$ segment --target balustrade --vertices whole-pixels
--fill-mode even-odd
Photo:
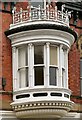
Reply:
[[[66,6],[62,5],[62,10],[61,11],[57,10],[57,6],[54,7],[56,8],[50,9],[48,4],[46,7],[46,9],[41,8],[40,4],[38,7],[39,8],[36,8],[32,6],[28,6],[26,10],[22,10],[24,9],[20,8],[20,11],[17,11],[15,6],[12,12],[13,14],[13,26],[15,24],[16,25],[18,23],[28,22],[31,21],[44,20],[48,20],[62,23],[64,25],[69,26],[69,17],[71,13],[68,12],[64,10],[64,7]]]

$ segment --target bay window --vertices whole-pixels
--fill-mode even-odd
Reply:
[[[67,62],[65,61],[67,57],[66,50],[65,50],[61,48],[59,49],[60,46],[53,45],[49,43],[44,44],[40,45],[41,44],[37,45],[36,44],[32,45],[34,44],[23,45],[19,47],[17,47],[17,54],[15,55],[19,56],[17,58],[18,62],[17,73],[17,82],[15,81],[16,83],[14,84],[18,84],[20,90],[20,88],[22,88],[38,86],[47,86],[45,87],[52,86],[58,86],[58,84],[61,83],[63,84],[59,85],[61,87],[66,87],[65,83],[66,84],[67,84],[66,81],[66,66]],[[60,60],[59,59],[61,55],[61,60],[63,62],[60,62]],[[61,63],[61,67],[59,67],[60,63]],[[59,54],[63,53],[62,54],[62,55]],[[62,52],[59,51],[61,50]],[[60,78],[61,75],[61,80]]]

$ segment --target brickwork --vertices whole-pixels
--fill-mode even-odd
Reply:
[[[72,95],[71,100],[75,102],[76,103],[82,103],[82,100],[80,92],[80,86],[81,88],[80,81],[80,51],[78,50],[77,43],[79,42],[76,41],[71,47],[71,48],[69,52],[69,64],[68,62],[69,71],[68,69],[69,73],[68,72],[69,76],[69,87],[72,91]],[[82,33],[82,28],[81,30],[82,24],[82,20],[78,20],[77,24],[76,25],[76,26],[71,25],[70,27],[75,31],[77,32],[78,38]],[[72,19],[71,22],[72,23],[73,23]]]
[[[0,64],[2,68],[0,71],[0,77],[2,82],[2,78],[5,78],[6,82],[6,84],[4,88],[4,90],[0,87],[0,94],[2,93],[2,95],[0,95],[0,101],[2,99],[6,101],[9,100],[7,101],[11,101],[11,95],[10,95],[6,92],[11,91],[12,91],[12,54],[11,43],[10,41],[6,36],[4,32],[8,29],[9,29],[9,26],[12,22],[12,18],[11,14],[5,11],[6,12],[0,12],[0,14],[2,18],[0,19],[0,23],[3,23],[1,24],[0,24],[2,28],[0,32],[0,40],[2,51],[0,51],[0,63],[2,64]],[[10,4],[8,3],[7,7],[7,11],[10,11]],[[2,4],[2,10],[4,10],[4,4]],[[3,92],[5,92],[5,94],[3,94]]]

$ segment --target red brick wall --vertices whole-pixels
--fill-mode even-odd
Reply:
[[[78,49],[77,48],[77,40],[71,47],[70,51],[69,52],[69,58],[68,56],[69,60],[69,66],[68,64],[69,71],[68,69],[69,73],[68,72],[69,76],[69,87],[72,91],[72,95],[71,100],[72,100],[77,103],[82,103],[82,100],[80,96],[81,96],[80,93],[80,53]],[[76,26],[72,26],[71,24],[71,28],[74,28],[72,29],[78,33],[78,38],[80,35],[81,33],[82,35],[82,29],[77,27],[82,27],[82,20],[80,20],[78,21]]]
[[[0,35],[1,39],[2,53],[1,51],[0,56],[2,63],[1,62],[2,66],[2,70],[0,70],[0,75],[1,79],[2,77],[6,79],[6,83],[5,90],[4,89],[5,93],[6,94],[6,92],[11,91],[12,91],[12,57],[11,44],[10,40],[7,38],[4,32],[8,29],[9,29],[9,26],[12,22],[12,17],[10,13],[2,12],[0,12],[0,14],[2,17],[0,20],[0,22],[2,22],[1,26],[2,24],[2,29]],[[11,96],[10,95],[3,95],[2,94],[2,99],[6,100],[8,100],[6,99],[11,100]],[[8,3],[7,11],[8,9],[10,12],[10,3]],[[4,6],[2,3],[2,7],[4,10]],[[2,33],[2,38],[1,36]]]
[[[71,100],[75,102],[75,103],[79,103],[82,104],[82,100],[80,92],[80,54],[77,48],[77,44],[75,43],[74,43],[71,48],[69,54],[69,58],[68,56],[69,59],[68,61],[69,65],[68,66],[69,70],[68,68],[69,82],[69,88],[72,92]]]
[[[80,55],[78,50],[77,47],[76,43],[74,43],[71,48],[69,52],[69,56],[68,59],[69,57],[68,65],[69,71],[68,69],[69,79],[69,87],[72,91],[73,96],[74,95],[78,95],[79,97],[80,93]]]

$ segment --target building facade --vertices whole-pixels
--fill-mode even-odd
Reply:
[[[81,119],[82,105],[82,15],[82,0],[75,2],[70,2],[58,0],[42,0],[38,1],[34,0],[26,0],[28,1],[16,2],[0,2],[0,14],[1,18],[0,22],[1,28],[0,37],[1,35],[0,44],[0,80],[0,119],[11,118],[18,119],[18,120],[26,118],[26,119],[37,118],[51,118],[55,119],[70,118],[76,118]]]

